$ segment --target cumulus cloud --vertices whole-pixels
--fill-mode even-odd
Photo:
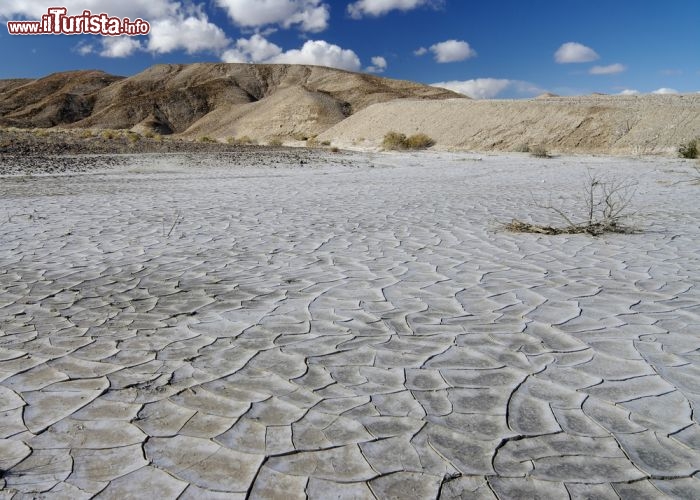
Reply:
[[[359,0],[348,5],[347,10],[351,17],[355,19],[359,19],[365,16],[373,16],[375,17],[384,15],[393,10],[409,11],[425,5],[438,6],[444,2],[441,0]]]
[[[543,89],[529,82],[518,80],[487,78],[481,78],[463,81],[450,81],[434,83],[431,86],[443,88],[463,94],[474,99],[487,99],[494,98],[505,91],[508,90],[524,97],[531,97],[543,93]]]
[[[593,66],[589,71],[590,74],[595,75],[605,75],[616,74],[624,72],[627,68],[621,64],[618,63],[605,66]]]
[[[274,63],[293,64],[301,64],[325,66],[354,71],[358,71],[361,67],[361,63],[359,57],[351,49],[343,49],[340,47],[322,40],[310,40],[305,42],[301,49],[290,50],[282,53],[268,60],[268,62]]]
[[[136,38],[125,36],[118,37],[110,37],[102,39],[102,49],[100,52],[100,56],[111,58],[125,58],[142,49],[140,41]]]
[[[599,59],[600,56],[591,48],[576,42],[567,42],[562,45],[555,53],[554,57],[556,62],[560,64],[571,63],[579,63],[590,62]]]
[[[282,49],[259,34],[255,34],[250,39],[242,38],[237,41],[234,47],[224,51],[221,56],[222,61],[228,63],[235,63],[264,62],[282,53]]]
[[[230,63],[266,63],[289,64],[300,64],[326,66],[353,71],[358,71],[361,67],[361,61],[354,51],[331,44],[323,40],[307,40],[301,48],[285,51],[259,34],[255,34],[248,39],[244,38],[238,39],[234,46],[224,51],[221,56],[222,61]],[[374,66],[381,65],[380,58],[372,58]]]
[[[181,16],[164,19],[151,23],[151,31],[147,47],[149,51],[157,53],[166,53],[178,50],[183,50],[189,54],[205,51],[219,52],[227,47],[230,42],[221,28],[210,22],[202,15],[198,17],[192,16],[187,17]]]
[[[671,88],[660,88],[652,92],[652,94],[663,95],[667,95],[676,94],[680,93],[675,89]]]
[[[387,67],[387,62],[385,58],[380,56],[376,56],[371,58],[372,65],[366,68],[366,71],[372,73],[381,73],[385,71]]]
[[[477,54],[470,46],[467,42],[459,40],[452,39],[431,46],[430,51],[434,54],[436,62],[443,63],[459,62],[476,56]]]
[[[269,25],[278,25],[287,28],[297,25],[302,31],[311,32],[319,32],[327,29],[330,13],[328,5],[318,0],[216,0],[216,4],[225,10],[232,21],[241,26],[254,28]]]
[[[419,49],[414,50],[413,54],[416,56],[421,56],[425,55],[428,51],[428,49],[424,47],[417,48]]]
[[[638,90],[634,89],[624,89],[618,94],[621,95],[626,96],[639,95],[640,93]]]
[[[93,45],[84,41],[81,41],[75,46],[73,50],[79,54],[83,56],[89,55],[95,51],[95,49]]]

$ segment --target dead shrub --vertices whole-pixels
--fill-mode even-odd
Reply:
[[[533,157],[540,158],[550,158],[551,156],[550,154],[545,147],[540,145],[537,145],[527,149]]]
[[[582,215],[576,216],[567,213],[562,209],[549,203],[536,203],[537,207],[553,211],[565,224],[561,226],[542,225],[525,222],[515,219],[503,226],[509,231],[555,235],[562,234],[586,234],[597,236],[606,233],[632,233],[634,229],[624,224],[625,220],[634,214],[630,212],[630,204],[636,192],[636,182],[613,179],[606,179],[589,172],[586,180],[582,187],[581,200],[584,208]]]

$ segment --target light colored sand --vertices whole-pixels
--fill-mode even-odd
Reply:
[[[690,164],[679,160],[576,157],[536,160],[524,155],[500,156],[444,154],[348,155],[349,164],[240,168],[222,163],[191,167],[179,156],[135,158],[128,170],[55,177],[4,177],[0,182],[0,481],[3,496],[43,493],[74,498],[180,497],[326,498],[331,494],[355,498],[564,497],[592,493],[604,498],[699,497],[700,431],[695,410],[700,400],[699,185],[677,182],[690,176]],[[645,232],[632,235],[552,237],[501,232],[497,223],[515,217],[550,222],[541,210],[531,210],[531,192],[570,206],[587,168],[639,180],[637,223]]]
[[[328,140],[341,147],[373,148],[379,146],[386,132],[395,131],[407,134],[425,133],[437,142],[436,148],[445,150],[518,151],[524,146],[541,145],[552,151],[566,152],[634,155],[658,153],[676,153],[679,145],[700,136],[700,94],[675,96],[592,96],[541,98],[530,100],[460,100],[429,101],[399,100],[373,105],[347,118],[319,136],[319,141]]]

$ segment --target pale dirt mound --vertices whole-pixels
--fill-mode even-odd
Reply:
[[[222,105],[190,126],[183,136],[194,138],[206,136],[220,138],[238,138],[247,137],[264,141],[276,137],[300,140],[316,136],[346,118],[350,111],[348,106],[325,93],[309,91],[298,87],[289,87],[277,91],[269,97],[258,101],[241,105],[231,104]]]
[[[407,134],[425,133],[435,140],[439,149],[519,151],[525,146],[539,145],[556,152],[575,152],[617,154],[646,154],[675,152],[680,144],[700,135],[700,95],[655,96],[600,96],[543,98],[532,100],[491,100],[397,101],[374,105],[352,116],[320,135],[318,140],[329,140],[340,147],[378,147],[387,131],[395,131]]]
[[[142,133],[181,134],[185,137],[208,136],[221,139],[231,136],[246,135],[256,139],[283,135],[315,135],[369,105],[396,99],[442,99],[460,97],[453,92],[407,81],[394,80],[323,67],[296,65],[209,64],[200,63],[188,65],[157,65],[129,78],[115,77],[99,72],[83,72],[61,73],[30,82],[0,81],[0,125],[28,128],[60,125],[78,128],[117,129],[132,129]]]

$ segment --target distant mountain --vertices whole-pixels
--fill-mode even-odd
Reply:
[[[157,65],[129,78],[110,75],[99,71],[78,71],[58,73],[36,80],[0,80],[0,125],[25,128],[61,126],[65,127],[130,129],[195,137],[207,135],[216,138],[248,136],[257,139],[273,137],[310,137],[321,133],[351,115],[373,104],[400,99],[441,99],[465,97],[450,91],[420,84],[317,66],[198,63],[189,65]]]

